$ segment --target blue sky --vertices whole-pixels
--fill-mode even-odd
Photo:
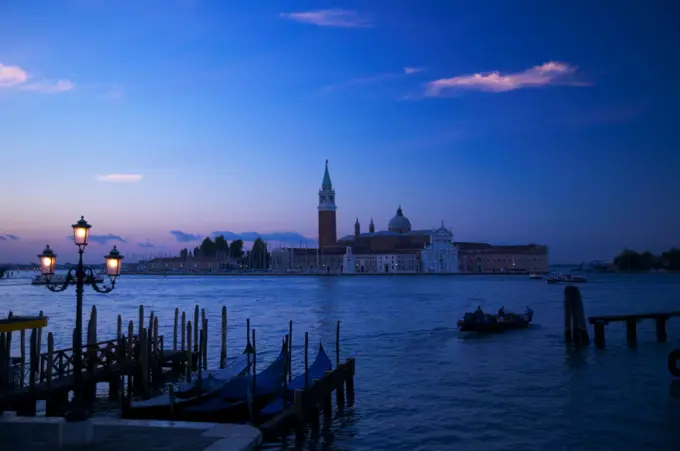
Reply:
[[[552,262],[610,259],[624,246],[659,251],[680,243],[680,215],[670,208],[680,193],[677,114],[679,58],[673,48],[680,39],[672,21],[680,9],[673,2],[481,1],[244,2],[187,0],[109,1],[103,0],[25,1],[0,6],[0,235],[19,237],[0,239],[0,260],[29,259],[49,241],[61,252],[71,252],[64,237],[82,213],[94,225],[93,234],[123,238],[103,238],[102,253],[115,243],[127,253],[174,252],[184,245],[171,230],[204,236],[216,231],[272,233],[293,232],[315,239],[317,194],[327,157],[337,194],[339,234],[349,233],[357,216],[366,228],[371,217],[383,229],[400,203],[416,228],[426,228],[446,221],[458,240],[503,243],[539,242],[550,246]]]

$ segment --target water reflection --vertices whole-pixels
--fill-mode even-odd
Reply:
[[[637,350],[626,348],[625,327],[608,326],[606,349],[566,347],[563,342],[562,289],[512,276],[439,277],[265,278],[243,277],[123,277],[114,292],[106,296],[86,295],[85,312],[96,302],[99,316],[98,337],[113,337],[116,332],[116,314],[136,323],[139,303],[158,314],[161,334],[171,337],[175,306],[192,316],[195,303],[205,308],[214,334],[209,337],[208,365],[216,365],[219,357],[219,324],[222,304],[228,306],[228,356],[244,349],[246,317],[256,329],[262,366],[278,355],[280,340],[288,331],[288,321],[293,319],[294,375],[302,373],[302,347],[305,331],[309,331],[311,350],[321,341],[334,361],[335,321],[342,321],[341,357],[357,357],[356,405],[337,413],[329,428],[297,445],[293,437],[267,445],[267,449],[341,449],[386,451],[421,449],[432,451],[495,449],[541,450],[546,449],[672,449],[677,445],[680,410],[677,383],[670,387],[666,358],[673,346],[655,343],[652,325],[640,324]],[[672,309],[680,288],[680,277],[669,275],[638,277],[596,275],[581,288],[587,315]],[[35,314],[41,309],[51,318],[47,331],[54,333],[56,347],[68,347],[73,326],[74,292],[55,294],[29,284],[0,285],[0,305],[19,314]],[[461,337],[454,323],[466,311],[478,305],[493,312],[502,304],[509,311],[531,306],[541,327],[493,336]],[[680,339],[680,321],[669,321],[668,334],[670,341]],[[113,414],[115,409],[99,408],[98,414]]]

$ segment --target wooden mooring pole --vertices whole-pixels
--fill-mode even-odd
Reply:
[[[205,342],[202,351],[202,358],[203,370],[207,372],[207,362],[208,356],[207,349],[207,345],[208,329],[209,323],[207,318],[203,318],[203,332],[204,336],[203,341]]]
[[[344,408],[345,402],[345,385],[344,380],[339,383],[336,389],[336,405],[338,409]],[[336,327],[336,368],[340,367],[340,322],[338,319]]]
[[[173,329],[173,351],[177,351],[178,337],[178,328],[179,314],[179,310],[177,307],[175,310]]]
[[[199,342],[198,335],[200,327],[199,318],[199,306],[197,305],[195,306],[194,315],[193,330],[194,334],[193,338],[194,348],[194,352],[198,352],[198,346]]]
[[[289,322],[288,346],[288,378],[289,382],[292,381],[292,346],[293,334],[292,336],[293,330],[293,322],[291,319]]]
[[[227,311],[226,306],[223,305],[221,315],[221,335],[220,358],[220,367],[221,369],[225,368],[227,359]]]
[[[251,369],[251,362],[252,346],[250,342],[250,320],[248,317],[246,320],[246,342],[247,362],[249,370],[250,371]]]
[[[192,364],[192,322],[188,320],[187,325],[187,341],[186,372],[186,382],[189,383],[191,382]]]
[[[130,320],[128,326],[128,332],[126,348],[126,357],[125,361],[128,373],[127,380],[127,391],[128,403],[131,402],[132,397],[133,377],[133,371],[131,365],[134,357],[133,352],[133,347],[134,325],[132,320]]]
[[[566,342],[571,342],[578,345],[585,345],[589,344],[589,339],[582,299],[580,291],[576,286],[570,285],[565,288],[564,293],[564,336]]]
[[[183,311],[181,315],[181,351],[183,351],[187,348],[185,347],[186,341],[186,313]]]

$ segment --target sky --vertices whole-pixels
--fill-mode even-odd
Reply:
[[[366,229],[371,218],[383,230],[400,203],[415,229],[430,228],[444,222],[457,240],[509,244],[536,243],[549,245],[551,263],[610,260],[625,247],[660,252],[680,243],[680,215],[674,207],[680,193],[679,113],[680,31],[675,25],[680,3],[668,1],[423,0],[321,1],[82,0],[0,1],[0,261],[28,261],[50,243],[63,263],[75,255],[70,226],[83,215],[93,226],[88,258],[98,261],[115,244],[127,255],[174,253],[217,231],[261,236],[273,243],[313,243],[317,234],[317,196],[327,158],[337,197],[338,235],[350,234],[357,217]]]

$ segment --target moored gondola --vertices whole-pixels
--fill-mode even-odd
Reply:
[[[240,377],[250,369],[247,356],[241,355],[231,362],[223,369],[211,372],[205,377],[193,384],[183,384],[173,385],[173,393],[167,392],[150,399],[139,401],[134,401],[123,407],[122,417],[132,419],[171,419],[177,413],[189,407],[206,402],[214,398],[220,397],[225,386],[229,384],[231,380]],[[244,353],[251,352],[248,347]],[[212,373],[219,377],[213,377]],[[176,387],[178,393],[174,393]]]
[[[220,422],[230,422],[245,421],[251,419],[255,413],[267,405],[278,396],[283,385],[287,369],[287,349],[285,343],[280,354],[266,369],[256,375],[253,382],[253,376],[240,376],[233,379],[221,388],[219,397],[215,397],[202,403],[193,405],[176,413],[172,419],[187,421]]]
[[[281,412],[292,404],[293,400],[293,394],[296,389],[301,389],[311,385],[314,379],[322,379],[327,371],[331,371],[333,367],[332,362],[326,353],[322,345],[320,344],[317,356],[312,364],[307,370],[307,372],[299,375],[294,378],[282,389],[280,394],[268,404],[259,411],[259,418],[269,418]]]

